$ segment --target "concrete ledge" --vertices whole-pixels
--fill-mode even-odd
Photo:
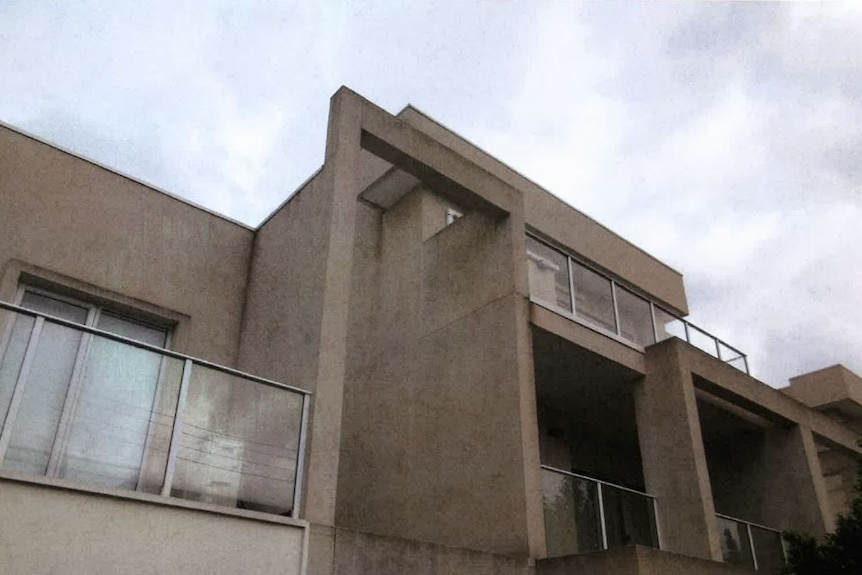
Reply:
[[[266,573],[285,575],[301,575],[304,571],[308,529],[302,526],[271,523],[175,506],[161,505],[51,486],[4,479],[0,482],[0,569],[3,573],[32,575],[60,573],[69,574],[207,574]]]
[[[335,537],[335,556],[333,573],[337,575],[405,575],[533,575],[533,559],[525,557],[513,557],[390,537],[384,537],[336,528]]]
[[[640,546],[631,546],[613,550],[541,560],[536,563],[536,575],[714,575],[744,575],[752,572],[752,570],[719,562],[711,561]]]

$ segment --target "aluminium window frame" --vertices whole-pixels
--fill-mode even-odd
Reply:
[[[653,300],[639,289],[624,282],[618,280],[580,257],[575,256],[568,250],[528,229],[526,236],[560,253],[567,258],[571,312],[544,300],[530,296],[530,301],[588,328],[640,352],[644,352],[645,348],[621,335],[616,290],[617,285],[650,303],[650,319],[655,334],[656,330],[655,319],[652,306]],[[611,294],[615,326],[615,331],[610,330],[600,324],[592,322],[577,315],[575,285],[573,274],[573,267],[575,263],[596,274],[610,283]]]
[[[571,251],[564,248],[556,242],[528,228],[526,236],[565,256],[568,261],[568,266],[571,312],[530,294],[530,301],[640,352],[645,352],[645,348],[622,335],[617,298],[617,287],[647,302],[650,310],[650,318],[654,340],[650,345],[664,341],[659,339],[658,327],[655,309],[659,309],[682,323],[685,331],[684,341],[738,370],[750,375],[750,369],[747,355],[722,339],[693,324],[675,313],[668,311],[668,306],[655,302],[653,298],[635,286],[620,280],[611,274],[588,262],[583,257],[572,255]],[[616,331],[611,331],[604,326],[577,316],[575,286],[573,275],[573,264],[578,264],[610,282]],[[694,330],[711,339],[715,348],[714,353],[692,343],[690,330]],[[732,357],[724,357],[723,348],[733,353]],[[736,364],[742,359],[742,367]]]

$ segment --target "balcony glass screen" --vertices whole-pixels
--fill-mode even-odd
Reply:
[[[0,469],[129,491],[146,492],[296,517],[296,473],[304,443],[303,414],[309,399],[299,390],[172,353],[156,347],[166,341],[167,331],[107,313],[93,308],[68,320],[56,306],[51,315],[0,301]],[[85,318],[109,333],[74,323]]]
[[[656,330],[658,337],[658,341],[662,341],[671,337],[677,337],[686,342],[687,337],[683,321],[657,306],[654,306]]]
[[[552,557],[583,553],[602,549],[601,521],[600,516],[597,484],[591,481],[574,477],[543,469],[542,474],[544,511],[548,555]]]
[[[620,327],[620,335],[642,347],[655,343],[655,336],[653,329],[650,305],[646,300],[615,284]]]
[[[249,385],[239,377],[209,368],[196,366],[191,376],[171,495],[223,505],[280,514],[288,514],[292,507],[302,403],[302,396],[264,385]]]
[[[780,575],[785,564],[784,553],[781,538],[781,534],[777,531],[762,528],[751,525],[751,532],[757,561],[758,571],[763,572],[769,575]]]
[[[595,272],[573,261],[572,263],[573,279],[575,290],[575,315],[582,319],[600,326],[612,332],[616,332],[616,327],[611,282],[607,279]]]
[[[542,243],[528,236],[527,240],[527,255],[531,298],[535,298],[566,311],[571,312],[571,295],[568,271],[568,259],[565,255]]]
[[[747,526],[743,523],[722,517],[717,518],[721,549],[724,562],[739,565],[754,567],[753,558],[751,552],[751,544],[748,535]]]
[[[640,545],[654,547],[658,547],[658,541],[656,529],[653,503],[651,499],[643,495],[608,485],[602,485],[602,491],[608,544],[608,548],[632,545]]]

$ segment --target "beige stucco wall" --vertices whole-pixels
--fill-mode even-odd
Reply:
[[[30,273],[111,300],[116,297],[121,303],[178,321],[173,348],[218,363],[235,365],[248,263],[254,233],[247,228],[190,205],[4,127],[0,126],[0,300],[13,300],[21,272]]]
[[[216,575],[221,574],[254,573],[301,575],[304,549],[304,528],[202,511],[122,499],[0,479],[0,571],[5,575],[44,575],[151,574]]]
[[[331,194],[323,187],[323,180],[318,173],[298,191],[257,230],[253,249],[239,360],[240,369],[313,391],[316,382],[326,257],[331,206]]]
[[[339,575],[405,575],[532,575],[534,571],[530,560],[525,557],[510,557],[442,546],[392,537],[382,537],[343,529],[339,529],[336,537],[334,574]]]
[[[613,550],[537,561],[535,575],[568,575],[576,573],[580,575],[740,575],[753,573],[751,569],[703,559],[696,558],[639,546],[631,546]]]
[[[427,192],[412,192],[387,212],[364,206],[359,208],[354,258],[348,355],[348,375],[345,389],[341,466],[339,471],[337,524],[350,528],[466,548],[504,553],[528,554],[524,467],[520,421],[520,388],[516,305],[524,300],[516,296],[509,227],[479,213],[470,213],[425,241],[422,224],[429,219],[427,210],[439,211],[440,203],[426,200]]]

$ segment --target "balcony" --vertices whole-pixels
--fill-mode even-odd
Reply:
[[[548,557],[557,557],[610,549],[632,545],[638,545],[659,548],[654,498],[645,493],[548,466],[542,464],[542,483]]]
[[[785,563],[785,555],[781,533],[777,530],[755,524],[723,515],[716,514],[723,560],[727,563],[748,567],[770,575],[779,575]]]
[[[82,487],[137,492],[295,518],[300,503],[309,401],[308,392],[111,333],[0,301],[0,473],[63,480]]]
[[[621,285],[615,280],[587,266],[571,256],[532,236],[527,236],[527,255],[531,300],[607,336],[640,350],[654,343],[673,337],[677,337],[744,372],[749,373],[747,356],[737,349],[693,324],[679,317]]]

